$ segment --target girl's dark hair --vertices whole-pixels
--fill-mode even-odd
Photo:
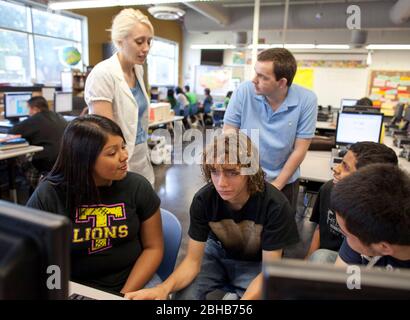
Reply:
[[[174,95],[174,91],[171,87],[169,90],[168,88],[167,95],[167,99],[169,103],[170,103],[172,108],[174,108],[175,107],[177,102]]]
[[[176,87],[175,90],[176,94],[180,94],[181,93],[186,96],[181,87]]]
[[[77,118],[70,122],[65,130],[57,159],[51,172],[44,178],[52,183],[61,187],[66,196],[65,200],[67,208],[73,216],[77,207],[81,205],[98,203],[100,199],[99,193],[93,177],[94,167],[97,159],[108,139],[108,135],[121,136],[125,142],[123,134],[119,126],[114,122],[106,117],[95,115],[87,115]]]

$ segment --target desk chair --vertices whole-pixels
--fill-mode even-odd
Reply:
[[[181,242],[182,236],[182,228],[180,223],[178,219],[170,212],[166,210],[161,208],[161,215],[163,232],[164,242],[164,254],[163,259],[157,271],[157,273],[164,282],[173,271],[175,266],[178,253]]]

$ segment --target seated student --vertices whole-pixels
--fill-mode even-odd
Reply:
[[[372,100],[367,97],[364,97],[360,99],[356,102],[357,107],[358,106],[369,106],[369,107],[373,106],[373,104]]]
[[[37,176],[37,178],[33,178],[31,182],[34,188],[37,185],[38,179],[41,173],[48,172],[50,171],[57,157],[62,135],[67,125],[67,123],[63,117],[59,114],[49,110],[47,100],[41,96],[36,96],[27,101],[30,117],[23,121],[15,125],[9,130],[8,134],[19,134],[28,141],[32,145],[42,146],[44,150],[34,154],[32,162],[33,167],[28,163],[22,163],[23,169],[27,174],[29,171],[31,176]]]
[[[198,102],[197,97],[195,93],[194,92],[190,92],[190,87],[189,85],[185,85],[184,88],[186,97],[187,97],[189,102],[191,105],[199,103]]]
[[[210,93],[210,89],[205,87],[204,92],[205,97],[201,107],[201,112],[203,112],[206,114],[207,114],[211,112],[211,108],[213,104],[213,98]]]
[[[333,169],[334,175],[334,179],[329,181],[322,186],[315,202],[310,220],[317,224],[307,256],[312,261],[326,263],[334,263],[337,257],[337,254],[343,241],[344,237],[336,220],[335,213],[329,209],[330,205],[330,196],[335,184],[360,168],[373,163],[388,163],[398,165],[398,159],[394,151],[390,148],[382,144],[371,142],[359,142],[352,145],[349,150],[345,155],[342,162]]]
[[[292,210],[287,200],[280,191],[264,180],[264,173],[259,165],[257,151],[249,139],[243,133],[229,132],[215,137],[204,153],[202,168],[203,174],[208,184],[199,190],[194,197],[190,210],[189,242],[186,256],[181,263],[165,282],[154,288],[127,294],[126,297],[133,299],[166,299],[170,293],[185,289],[176,294],[176,299],[205,299],[207,294],[217,289],[223,289],[227,286],[231,287],[241,299],[260,299],[262,279],[261,260],[278,259],[282,257],[283,248],[298,241],[298,233]],[[251,160],[245,163],[246,159]]]
[[[337,184],[331,193],[331,208],[336,213],[336,217],[345,238],[336,261],[336,266],[357,265],[365,265],[369,268],[374,266],[390,268],[410,268],[410,175],[396,166],[385,164],[374,164],[361,169]]]
[[[52,170],[39,185],[29,200],[27,206],[66,216],[70,219],[73,225],[71,252],[71,280],[104,290],[126,293],[142,288],[151,280],[150,286],[160,282],[159,278],[155,273],[161,261],[163,253],[163,243],[160,213],[160,200],[147,180],[141,175],[127,171],[127,162],[128,156],[123,135],[119,126],[108,118],[95,115],[89,115],[73,120],[68,126],[63,137],[61,149],[55,165]]]

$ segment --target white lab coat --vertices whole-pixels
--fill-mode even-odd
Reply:
[[[124,135],[126,141],[127,149],[130,159],[133,154],[135,146],[138,118],[138,105],[126,81],[118,58],[117,52],[112,57],[97,64],[88,75],[85,86],[85,100],[88,106],[94,101],[107,101],[112,103],[114,120],[120,127]],[[135,64],[134,69],[137,79],[148,102],[150,101],[146,91],[143,79],[143,67]],[[148,109],[143,115],[141,122],[142,127],[147,131],[148,125]]]

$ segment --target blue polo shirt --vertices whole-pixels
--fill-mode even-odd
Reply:
[[[274,180],[279,174],[293,150],[296,137],[308,139],[314,137],[317,114],[317,97],[313,92],[298,85],[292,84],[288,91],[287,97],[276,111],[273,111],[265,96],[255,94],[254,84],[250,81],[246,81],[239,86],[230,99],[224,118],[224,123],[239,128],[247,134],[259,148],[261,166],[266,173],[268,181]],[[300,175],[299,167],[289,180],[288,183],[294,182]],[[259,135],[254,135],[250,134],[251,129],[259,129]],[[258,136],[260,141],[254,141]]]

